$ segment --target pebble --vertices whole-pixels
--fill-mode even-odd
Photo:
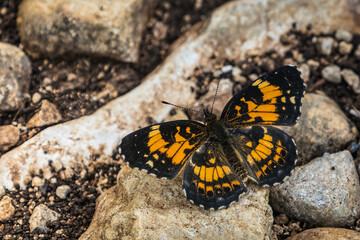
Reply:
[[[254,81],[258,79],[258,75],[256,74],[250,74],[249,77],[250,81]]]
[[[227,73],[231,72],[234,66],[230,65],[226,65],[222,67],[221,70],[224,74]]]
[[[353,224],[355,220],[360,217],[360,202],[358,201],[360,193],[360,189],[359,178],[352,155],[347,150],[332,154],[326,154],[322,157],[317,158],[306,164],[296,168],[291,176],[282,184],[271,189],[271,204],[276,211],[282,212],[301,221],[307,222],[319,226],[324,226],[341,227]]]
[[[341,74],[345,81],[346,81],[356,94],[360,94],[360,80],[359,76],[352,70],[350,69],[343,69],[341,72]]]
[[[301,73],[301,77],[303,78],[305,82],[308,82],[310,78],[310,68],[308,64],[304,63],[300,65],[299,69]]]
[[[62,186],[57,187],[56,191],[56,195],[61,199],[66,199],[67,195],[70,191],[71,187],[70,189],[70,186],[66,185],[62,185]]]
[[[40,101],[42,97],[40,93],[36,92],[35,92],[32,97],[32,101],[33,103],[37,103],[40,102]]]
[[[327,38],[322,38],[318,39],[319,43],[318,47],[321,54],[329,56],[331,54],[333,47],[334,43],[334,39],[330,37],[325,37]]]
[[[35,186],[40,187],[44,185],[45,181],[45,180],[37,176],[34,176],[32,180],[32,184],[33,188]]]
[[[356,49],[354,55],[355,55],[356,59],[360,59],[360,44],[359,44]]]
[[[2,187],[0,187],[0,200],[2,196],[5,195],[5,189]]]
[[[20,137],[20,132],[18,128],[12,125],[7,125],[3,126],[0,126],[0,151],[6,151],[13,146],[19,141]]]
[[[47,100],[43,100],[41,104],[40,110],[28,121],[26,125],[28,128],[35,127],[39,127],[48,125],[56,123],[62,120],[61,114],[57,108],[54,104]]]
[[[349,31],[338,29],[340,30],[337,30],[335,34],[335,38],[340,41],[342,41],[351,42],[351,41],[353,37],[353,36]]]
[[[343,41],[341,42],[340,42],[339,46],[339,50],[340,54],[345,55],[349,54],[351,51],[353,47],[354,46],[350,43],[348,43],[344,41]]]
[[[6,221],[10,219],[13,216],[15,212],[15,208],[12,204],[12,198],[8,196],[5,196],[1,199],[0,204],[0,222]]]
[[[324,79],[330,82],[335,83],[337,84],[341,82],[341,71],[340,67],[336,65],[331,65],[333,66],[328,66],[323,69],[322,72],[321,72]]]
[[[326,240],[360,240],[360,233],[356,231],[347,229],[337,228],[314,228],[312,229],[308,229],[292,237],[288,238],[290,240],[317,240],[321,239]]]
[[[45,205],[44,204],[40,204],[34,209],[29,221],[30,225],[30,231],[32,232],[36,229],[37,229],[41,232],[45,233],[47,229],[47,225],[48,223],[53,221],[57,221],[60,215],[56,212],[50,209]]]
[[[240,76],[242,74],[242,70],[237,66],[235,66],[232,70],[232,75],[233,77]]]

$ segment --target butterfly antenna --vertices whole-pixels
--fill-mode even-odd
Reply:
[[[220,73],[218,77],[218,81],[216,90],[213,101],[211,109],[211,114],[213,111],[214,104],[217,96],[218,91],[221,78],[223,73]]]
[[[189,111],[197,112],[201,113],[201,111],[189,108],[184,107],[170,103],[165,101],[161,101],[161,103],[173,106],[184,110]]]

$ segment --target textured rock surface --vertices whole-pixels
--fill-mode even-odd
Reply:
[[[68,193],[69,193],[71,189],[70,186],[66,185],[61,185],[63,186],[59,186],[56,190],[56,194],[60,199],[64,199],[66,198]]]
[[[30,231],[32,232],[36,229],[40,230],[41,232],[45,232],[47,229],[47,224],[52,221],[56,221],[58,219],[59,215],[59,214],[54,211],[50,209],[45,205],[43,204],[38,205],[40,206],[35,207],[29,221],[30,225]]]
[[[24,94],[28,93],[30,81],[31,68],[30,61],[23,51],[16,47],[12,45],[5,43],[0,42],[0,111],[14,111],[18,109],[24,99]]]
[[[153,8],[158,0],[121,0],[99,1],[93,0],[85,1],[55,0],[57,1],[35,0],[24,0],[20,6],[17,21],[19,34],[27,52],[34,57],[38,57],[42,55],[53,57],[68,54],[89,54],[112,58],[127,62],[135,62],[138,60],[139,48],[141,41],[141,37],[145,28],[149,13]]]
[[[9,219],[13,216],[15,212],[15,208],[12,204],[11,202],[12,200],[13,199],[7,196],[5,196],[1,199],[0,204],[0,222],[5,221]]]
[[[5,151],[9,149],[11,147],[15,145],[18,141],[20,137],[20,133],[18,128],[14,126],[10,125],[5,125],[7,126],[0,126],[0,149],[1,151]]]
[[[278,211],[282,212],[299,220],[308,222],[320,226],[337,226],[339,227],[351,225],[354,221],[360,217],[360,204],[359,200],[360,192],[359,177],[351,154],[347,151],[343,151],[335,154],[327,154],[322,157],[313,160],[309,163],[303,166],[295,168],[293,173],[286,182],[271,189],[271,205]]]
[[[308,229],[301,233],[289,238],[289,240],[316,240],[320,239],[333,240],[360,240],[360,233],[356,231],[346,229],[336,228],[316,228],[314,229]]]
[[[321,73],[322,73],[322,75],[327,81],[338,84],[339,83],[341,82],[341,70],[339,66],[333,65],[335,66],[328,66],[323,69]]]
[[[35,127],[39,127],[56,123],[60,121],[61,121],[62,117],[56,106],[52,103],[47,100],[43,100],[41,104],[41,106],[38,112],[28,121],[26,125],[28,128]]]
[[[273,220],[272,211],[268,204],[268,189],[250,185],[248,193],[240,197],[239,202],[232,204],[229,208],[216,211],[207,211],[190,203],[186,198],[181,188],[182,175],[172,180],[166,180],[158,179],[143,172],[124,166],[119,174],[117,187],[109,190],[98,199],[96,212],[89,228],[80,239],[155,239],[269,239]]]
[[[224,57],[240,60],[246,55],[248,50],[259,49],[259,53],[272,49],[278,43],[281,34],[291,28],[293,22],[297,22],[299,28],[305,27],[311,22],[314,31],[330,32],[335,29],[342,28],[356,33],[360,30],[353,12],[354,6],[348,1],[330,1],[320,2],[307,0],[301,3],[294,0],[285,1],[280,4],[276,1],[233,1],[223,6],[214,12],[208,24],[203,27],[200,32],[191,32],[183,39],[176,42],[173,47],[174,50],[158,68],[144,79],[143,83],[131,92],[109,103],[91,115],[46,129],[17,148],[0,157],[0,186],[11,188],[17,183],[23,188],[26,180],[30,178],[32,172],[46,167],[51,159],[53,165],[79,169],[89,162],[92,156],[97,155],[101,158],[111,156],[121,138],[131,131],[147,124],[146,118],[150,116],[159,122],[167,115],[172,107],[161,104],[160,100],[165,99],[175,104],[189,106],[194,102],[194,94],[189,89],[194,83],[187,80],[197,66],[205,66],[212,55],[216,54],[219,60]],[[158,91],[148,91],[156,88]]]
[[[295,139],[299,153],[298,161],[302,162],[306,162],[315,157],[321,156],[326,152],[336,152],[348,143],[355,140],[357,135],[357,131],[353,124],[348,120],[346,116],[334,101],[327,96],[316,94],[306,94],[303,100],[301,110],[302,114],[297,124],[292,127],[284,127],[283,129]]]

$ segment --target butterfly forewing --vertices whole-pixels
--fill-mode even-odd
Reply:
[[[253,125],[292,125],[296,123],[296,121],[300,114],[301,100],[304,94],[305,88],[304,82],[301,78],[300,73],[295,66],[288,65],[277,69],[262,76],[247,87],[235,95],[226,105],[222,113],[221,117],[226,123],[230,127]]]
[[[206,141],[194,154],[185,167],[183,179],[183,188],[188,199],[197,205],[203,206],[206,209],[216,209],[224,207],[228,207],[230,203],[238,200],[240,194],[247,191],[246,187],[239,177],[228,163],[225,153],[221,145],[216,142]]]
[[[125,161],[127,161],[132,168],[137,168],[146,170],[149,174],[154,174],[158,177],[170,178],[170,179],[175,177],[195,150],[206,140],[206,126],[197,122],[185,120],[180,120],[153,125],[136,131],[126,136],[119,145],[119,151]]]

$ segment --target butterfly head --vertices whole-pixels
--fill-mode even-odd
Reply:
[[[216,121],[217,117],[215,114],[211,113],[208,109],[204,109],[204,113],[205,121],[207,124],[212,122]]]

